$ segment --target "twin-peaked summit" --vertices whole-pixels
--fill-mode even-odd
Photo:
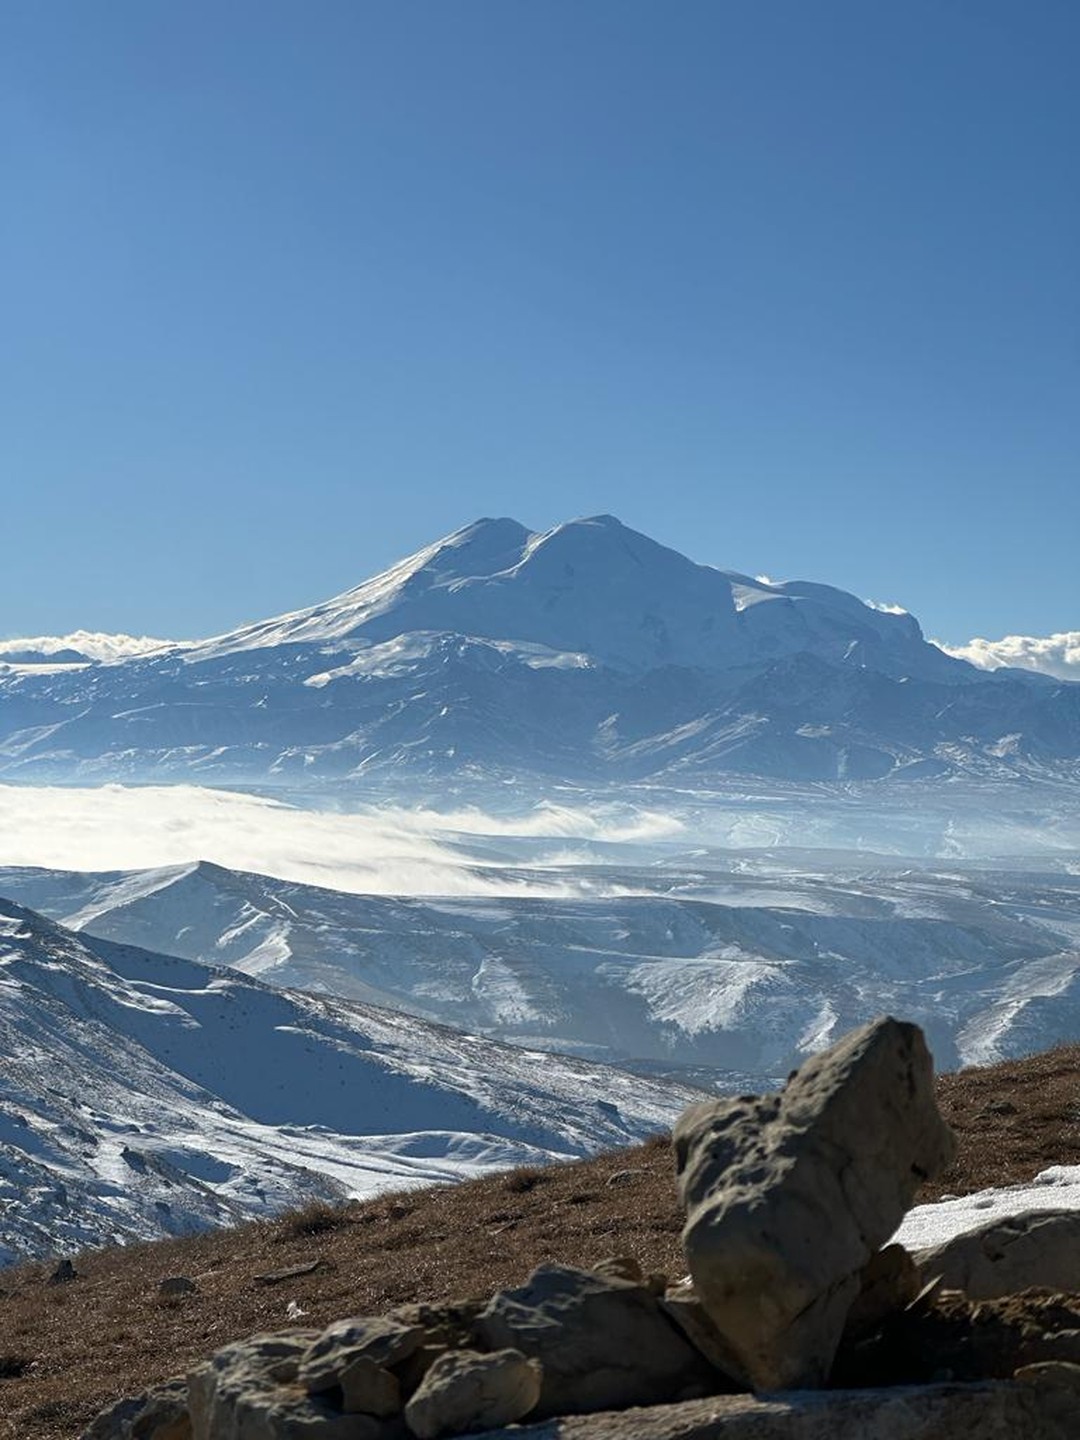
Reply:
[[[841,590],[805,582],[769,583],[694,562],[606,515],[576,520],[536,534],[514,519],[482,519],[455,532],[342,595],[309,608],[245,627],[193,647],[188,660],[286,644],[344,641],[378,644],[416,633],[446,633],[575,655],[620,672],[642,672],[673,665],[715,671],[808,651],[831,663],[866,665],[889,674],[956,678],[967,669],[927,643],[911,615],[878,610]]]
[[[909,779],[961,772],[980,778],[1066,772],[1073,779],[1080,759],[1080,687],[1013,672],[984,673],[928,644],[913,616],[874,607],[836,588],[802,581],[775,583],[699,564],[604,515],[534,533],[510,518],[478,520],[334,599],[215,637],[99,664],[0,664],[0,776],[24,780],[199,779],[221,784],[272,779],[279,784],[371,779],[401,788],[410,779],[489,783],[646,781],[701,786],[733,772],[800,781]]]

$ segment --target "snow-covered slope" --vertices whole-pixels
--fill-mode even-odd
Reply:
[[[635,870],[618,864],[590,870],[596,898],[411,899],[341,893],[202,864],[154,871],[92,876],[33,870],[0,870],[0,887],[87,933],[233,967],[266,981],[388,1006],[507,1041],[713,1079],[735,1071],[765,1083],[876,1013],[895,1012],[923,1024],[941,1066],[987,1062],[1080,1035],[1080,876],[1064,868],[1053,871],[935,869],[805,854],[785,861],[701,855]]]
[[[173,1233],[274,1210],[311,1196],[334,1197],[474,1174],[484,1169],[621,1144],[666,1124],[697,1092],[570,1059],[501,1046],[393,1012],[274,990],[241,974],[74,934],[30,910],[0,900],[0,1261],[87,1244]]]
[[[965,669],[924,640],[916,620],[906,613],[876,609],[835,588],[799,582],[775,584],[697,564],[606,515],[566,523],[538,535],[511,519],[485,519],[469,525],[350,591],[320,605],[244,628],[191,647],[189,661],[290,644],[362,641],[377,645],[405,635],[447,633],[581,657],[617,671],[643,672],[671,665],[716,670],[809,650],[825,659],[927,678],[962,675]]]
[[[734,772],[807,780],[858,780],[926,774],[1026,775],[1080,766],[1080,688],[1032,674],[982,671],[926,642],[912,615],[870,605],[828,585],[757,580],[693,562],[602,515],[534,535],[513,520],[484,520],[468,526],[349,592],[319,605],[205,640],[106,665],[0,670],[0,774],[16,778],[79,779],[205,776],[220,782],[271,777],[280,783],[427,776],[555,777],[592,781],[641,778],[699,782]]]

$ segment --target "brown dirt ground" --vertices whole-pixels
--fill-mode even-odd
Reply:
[[[72,1440],[99,1408],[185,1369],[224,1343],[259,1330],[288,1328],[288,1302],[301,1306],[304,1326],[320,1326],[349,1313],[376,1313],[401,1302],[481,1295],[522,1280],[534,1265],[548,1259],[587,1265],[613,1254],[633,1254],[646,1271],[684,1274],[667,1136],[641,1146],[572,1164],[506,1172],[471,1183],[412,1191],[334,1210],[319,1205],[286,1217],[195,1237],[84,1253],[76,1259],[77,1280],[50,1287],[51,1264],[32,1264],[0,1272],[0,1437],[4,1440]],[[1026,1059],[940,1077],[941,1110],[957,1132],[959,1150],[956,1165],[921,1193],[922,1200],[1025,1180],[1052,1163],[1080,1163],[1080,1046],[1066,1046]],[[189,1296],[161,1297],[158,1287],[163,1277],[190,1276],[199,1288]],[[255,1277],[314,1260],[318,1269],[274,1284],[260,1283]]]

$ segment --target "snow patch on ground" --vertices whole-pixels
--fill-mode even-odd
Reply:
[[[1030,1211],[1051,1209],[1080,1210],[1080,1166],[1054,1166],[1041,1171],[1029,1184],[988,1189],[974,1194],[919,1206],[910,1211],[892,1239],[911,1250],[934,1247],[991,1222]]]

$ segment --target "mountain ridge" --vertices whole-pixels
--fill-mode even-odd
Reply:
[[[587,655],[595,662],[631,674],[671,664],[719,670],[750,662],[762,650],[771,655],[790,653],[806,644],[829,645],[832,658],[861,663],[852,644],[872,650],[880,664],[882,647],[897,646],[929,673],[978,678],[977,668],[955,660],[925,640],[916,619],[906,612],[874,607],[835,587],[807,581],[770,582],[699,563],[604,514],[569,521],[537,533],[511,518],[476,520],[332,599],[193,644],[186,652],[188,663],[259,646],[365,638],[376,644],[410,632],[449,633],[481,639],[540,644],[556,652]],[[626,607],[631,621],[619,624],[610,612]]]
[[[383,778],[402,786],[419,777],[601,782],[706,780],[729,774],[842,782],[952,775],[1036,778],[1045,770],[1074,777],[1080,768],[1080,686],[1025,672],[981,670],[927,642],[915,618],[811,581],[772,582],[696,563],[605,515],[535,533],[510,518],[473,522],[335,598],[210,638],[92,666],[0,667],[0,777],[69,781],[204,777],[218,784],[261,778],[279,784]]]
[[[203,862],[144,871],[91,874],[0,867],[0,891],[55,918],[90,944],[108,942],[232,968],[261,982],[390,1009],[499,1041],[713,1083],[739,1073],[753,1086],[786,1074],[812,1051],[881,1010],[900,1011],[923,1025],[943,1065],[982,1063],[1025,1051],[1038,1033],[1068,1039],[1080,1010],[1080,924],[1074,916],[1080,884],[1064,864],[1057,870],[992,869],[865,858],[800,857],[806,873],[778,861],[753,862],[717,852],[659,866],[612,861],[575,895],[520,893],[529,870],[506,871],[520,891],[485,897],[350,894]]]
[[[0,898],[0,1051],[6,1058],[0,1085],[0,1263],[49,1250],[196,1230],[243,1217],[270,1214],[288,1204],[461,1178],[496,1166],[578,1155],[643,1136],[663,1124],[696,1089],[578,1060],[506,1046],[377,1006],[277,989],[241,972],[72,930],[24,906]]]

